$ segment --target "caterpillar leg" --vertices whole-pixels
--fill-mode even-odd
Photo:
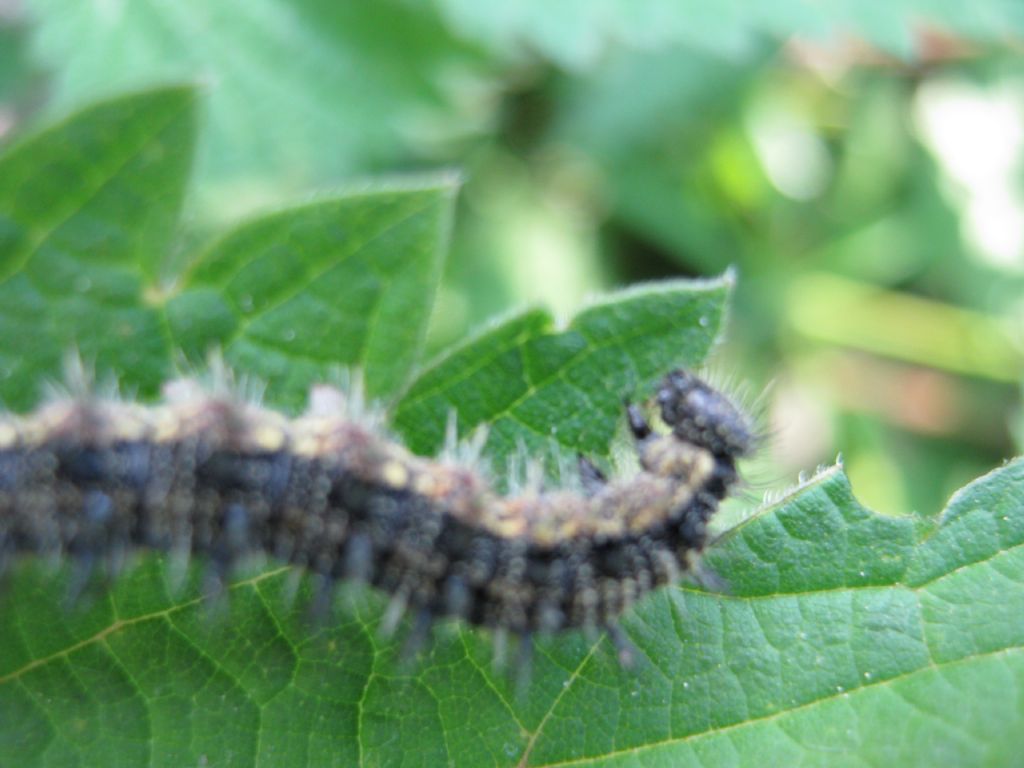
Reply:
[[[651,435],[652,431],[651,427],[645,418],[640,408],[636,405],[631,403],[626,404],[629,428],[634,437],[638,441],[642,441]]]
[[[605,474],[586,457],[581,454],[578,457],[578,469],[581,482],[584,490],[587,495],[593,495],[599,492],[607,483],[607,478]]]

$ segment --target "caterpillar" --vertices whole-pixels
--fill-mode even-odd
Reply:
[[[616,630],[618,617],[643,595],[692,571],[706,542],[708,520],[738,479],[736,461],[750,452],[755,440],[750,420],[723,394],[692,373],[677,369],[664,377],[654,396],[667,432],[652,428],[639,406],[627,404],[626,416],[639,458],[639,469],[632,477],[610,480],[590,461],[580,456],[578,487],[549,490],[534,486],[503,496],[474,465],[416,456],[367,421],[353,416],[351,404],[336,388],[314,387],[306,412],[294,418],[183,382],[165,388],[165,401],[153,407],[83,395],[52,401],[29,415],[0,418],[0,554],[56,554],[73,559],[83,573],[130,550],[147,549],[204,556],[219,579],[247,554],[262,553],[303,568],[330,584],[347,579],[366,581],[390,595],[394,616],[412,610],[427,629],[434,618],[450,617],[523,636],[575,628]]]

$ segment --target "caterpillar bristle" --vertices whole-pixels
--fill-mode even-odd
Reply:
[[[82,553],[71,556],[71,573],[67,580],[64,590],[64,596],[61,602],[65,612],[69,613],[82,607],[82,598],[92,583],[95,572],[95,557],[90,553]]]
[[[679,565],[676,559],[668,548],[661,546],[657,546],[652,554],[652,562],[655,568],[658,583],[676,584],[679,580],[681,575]]]
[[[215,625],[222,624],[228,615],[229,609],[228,601],[229,597],[226,576],[221,567],[212,563],[207,563],[203,570],[202,594],[204,619],[210,624]]]
[[[614,649],[617,662],[623,669],[632,669],[636,666],[639,655],[635,645],[622,628],[616,621],[605,626],[605,631]]]
[[[166,562],[165,575],[165,581],[168,593],[173,599],[181,598],[185,590],[191,558],[191,551],[180,545],[171,549]]]
[[[532,678],[535,648],[533,634],[529,632],[519,632],[518,637],[518,646],[514,674],[517,700],[523,701],[529,689]]]
[[[363,583],[369,581],[372,569],[373,549],[372,541],[369,535],[364,533],[358,533],[351,536],[346,545],[343,560],[345,577]]]
[[[418,657],[430,635],[434,620],[433,613],[428,609],[420,609],[416,613],[411,627],[403,642],[399,655],[400,660],[405,664],[410,664]]]
[[[284,610],[290,612],[295,608],[296,604],[305,574],[303,570],[294,567],[287,570],[282,581],[281,585],[277,598],[278,602]]]
[[[337,591],[337,582],[335,578],[327,574],[319,573],[315,575],[312,597],[307,608],[307,618],[312,625],[318,628],[325,626],[329,623],[333,613],[335,596]]]
[[[472,597],[469,586],[463,576],[457,574],[453,574],[446,578],[444,586],[444,604],[447,614],[459,618],[464,618],[469,614],[472,603]]]
[[[522,491],[523,495],[539,495],[545,490],[545,470],[543,462],[537,458],[527,456],[524,462],[524,480]]]
[[[494,629],[491,640],[492,654],[492,658],[491,667],[493,672],[498,675],[504,673],[508,660],[508,629],[499,626]]]
[[[771,442],[775,435],[769,419],[770,399],[774,391],[775,383],[771,380],[755,390],[750,381],[738,378],[730,368],[717,361],[708,361],[692,373],[732,406],[747,424],[749,441],[747,455],[757,450],[762,446]]]
[[[729,584],[716,572],[707,566],[703,560],[697,560],[692,565],[690,571],[690,576],[694,583],[709,592],[720,594],[729,594],[730,590]]]
[[[564,615],[558,606],[551,602],[544,602],[542,601],[537,609],[537,617],[536,622],[540,631],[546,633],[551,633],[556,632],[561,629],[564,622]]]
[[[71,348],[64,355],[61,366],[62,379],[47,379],[42,382],[41,399],[43,403],[69,401],[84,403],[94,400],[119,400],[120,396],[116,379],[108,375],[98,380],[95,365],[84,357],[77,348]]]
[[[456,409],[450,408],[447,413],[446,419],[444,441],[440,456],[441,460],[455,463],[459,463],[460,440],[458,430],[458,413]]]
[[[113,537],[108,541],[107,548],[103,561],[102,577],[105,585],[108,589],[117,582],[122,576],[131,571],[134,565],[132,552],[124,545],[123,541],[127,536]]]
[[[377,628],[377,637],[382,640],[388,640],[392,638],[408,607],[410,587],[402,582],[391,597]]]
[[[386,422],[384,409],[377,403],[368,399],[366,395],[365,378],[361,369],[340,368],[333,371],[329,382],[311,385],[305,415],[314,419],[329,420],[344,420],[371,431],[383,431]]]
[[[515,448],[509,454],[506,461],[506,483],[509,495],[518,495],[523,493],[526,485],[526,463],[529,459],[529,454],[524,441],[520,437],[516,442]]]
[[[474,428],[467,439],[460,441],[459,448],[458,462],[464,465],[474,467],[482,473],[487,474],[487,466],[483,460],[483,452],[489,436],[489,428],[485,423]]]
[[[108,495],[97,491],[92,491],[83,495],[81,513],[76,521],[77,525],[63,534],[68,541],[66,549],[72,564],[72,572],[66,587],[64,602],[66,608],[72,608],[90,585],[96,573],[98,560],[106,556],[107,549],[108,527],[113,515],[113,504]]]
[[[487,425],[477,425],[466,439],[459,436],[458,419],[458,412],[453,408],[447,412],[444,440],[438,458],[439,462],[456,466],[471,467],[484,474],[488,473],[488,468],[482,457],[489,433]]]

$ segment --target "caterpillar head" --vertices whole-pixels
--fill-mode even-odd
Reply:
[[[717,456],[727,456],[735,459],[749,454],[755,446],[755,434],[749,418],[737,408],[727,396],[713,388],[696,376],[683,370],[674,370],[666,376],[656,394],[663,421],[671,427],[674,435],[681,440],[705,448]]]

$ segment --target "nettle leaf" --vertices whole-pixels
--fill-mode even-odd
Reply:
[[[11,407],[24,407],[38,398],[38,378],[58,372],[62,358],[76,343],[83,356],[128,373],[125,384],[150,393],[167,373],[168,341],[157,309],[143,298],[169,245],[187,183],[194,140],[195,93],[187,89],[166,89],[94,106],[16,145],[0,159],[0,386],[0,395]]]
[[[563,330],[556,330],[551,315],[543,310],[528,311],[495,325],[421,373],[398,404],[393,421],[413,450],[430,456],[442,447],[449,412],[456,412],[463,437],[481,425],[488,425],[487,453],[500,471],[511,455],[524,449],[532,455],[550,458],[583,452],[589,456],[607,456],[617,425],[621,423],[625,399],[646,399],[654,380],[675,365],[697,367],[707,355],[720,329],[732,276],[706,281],[668,281],[617,293],[576,315]]]
[[[572,633],[541,638],[528,684],[495,667],[492,635],[454,622],[439,624],[420,658],[402,661],[400,638],[383,641],[376,632],[386,597],[361,587],[348,590],[329,623],[310,622],[301,609],[310,589],[290,569],[271,563],[237,576],[224,603],[204,598],[202,564],[195,564],[177,589],[165,559],[148,555],[111,587],[66,604],[71,567],[18,562],[0,595],[0,764],[422,765],[742,765],[785,764],[1012,765],[1024,719],[1024,460],[1017,460],[962,489],[936,524],[879,515],[858,505],[840,468],[832,468],[724,535],[708,552],[708,561],[730,589],[715,595],[686,584],[658,591],[623,620],[641,656],[636,670],[621,670],[607,641]],[[434,295],[452,193],[447,182],[337,197],[251,221],[218,240],[169,288],[155,278],[174,229],[147,178],[186,178],[187,153],[169,151],[167,124],[189,125],[190,93],[172,88],[98,105],[15,147],[0,159],[0,214],[9,233],[0,246],[5,322],[25,333],[39,327],[34,353],[17,333],[0,336],[6,397],[29,405],[40,377],[55,376],[66,339],[95,354],[98,366],[140,386],[161,380],[178,348],[197,358],[213,340],[242,371],[271,378],[270,400],[292,407],[301,388],[337,363],[362,365],[379,395],[395,397],[395,424],[416,448],[434,449],[452,407],[467,431],[479,423],[492,426],[491,456],[499,459],[520,439],[540,451],[551,437],[559,450],[589,449],[603,456],[621,417],[621,398],[644,392],[658,371],[703,360],[720,326],[731,280],[667,283],[612,295],[556,329],[545,311],[525,312],[491,328],[409,380],[421,331],[389,319],[407,301],[405,318],[425,317]],[[33,271],[55,222],[73,221],[85,210],[107,226],[59,239],[63,280],[122,286],[117,301],[93,301],[72,330],[51,321],[68,299],[57,272]],[[156,317],[164,334],[137,369],[101,338],[128,309]]]
[[[198,256],[185,274],[165,280],[163,265],[171,253],[195,143],[195,93],[189,88],[158,89],[95,105],[11,148],[0,161],[0,396],[12,408],[24,409],[39,399],[41,380],[60,381],[62,360],[74,348],[101,376],[113,372],[124,389],[150,398],[183,359],[199,365],[216,350],[241,371],[259,377],[280,405],[299,406],[311,381],[324,381],[342,367],[364,370],[369,394],[383,398],[403,389],[417,360],[440,278],[455,187],[450,176],[379,186],[316,201],[239,225]]]
[[[379,190],[323,201],[256,219],[235,229],[200,256],[181,280],[181,290],[168,302],[167,315],[173,338],[189,356],[200,359],[213,345],[224,350],[229,364],[270,384],[275,402],[295,406],[303,403],[310,383],[327,379],[340,367],[362,371],[369,396],[384,397],[401,390],[418,358],[441,274],[455,187],[455,180],[442,178],[422,186],[382,186]]]

